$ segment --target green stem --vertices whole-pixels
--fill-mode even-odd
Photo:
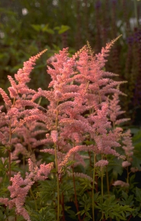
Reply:
[[[101,169],[101,190],[102,202],[103,204],[103,198],[104,194],[103,189],[103,176],[104,178],[103,170],[103,166]],[[105,219],[104,218],[104,214],[102,210],[102,215],[101,220],[104,221]]]
[[[9,174],[8,172],[9,177],[9,181],[10,183],[11,173],[11,146],[12,134],[11,123],[10,121],[9,128],[9,140],[10,146],[8,148],[8,157],[9,163],[8,168]]]
[[[57,147],[55,143],[55,166],[56,170],[57,184],[57,221],[59,221],[60,213],[60,194],[59,185],[59,181],[58,166],[57,151]]]
[[[106,176],[107,188],[108,196],[109,194],[109,179],[107,167],[106,168]]]
[[[129,171],[127,166],[127,183],[129,183]]]
[[[75,181],[74,172],[74,168],[72,165],[73,177],[73,182],[74,190],[75,200],[75,204],[78,215],[78,220],[81,221],[80,215],[79,212],[79,208],[77,199],[76,188]]]
[[[11,152],[12,151],[8,150],[8,157],[9,161],[8,159],[9,163],[8,167],[9,175],[8,173],[9,177],[9,181],[10,181],[11,175]]]
[[[93,179],[92,192],[92,217],[93,221],[95,221],[95,217],[94,208],[94,191],[95,177],[95,163],[96,159],[96,155],[94,152],[94,159],[93,172]]]
[[[56,143],[54,144],[55,152],[55,165],[56,171],[57,185],[57,221],[61,220],[60,219],[60,193],[59,184],[59,180],[58,165],[58,159],[57,154],[58,148]],[[56,114],[56,119],[55,123],[56,129],[57,131],[58,125],[58,116],[59,112],[57,109]],[[58,106],[58,103],[57,104]]]
[[[64,201],[64,194],[62,192],[61,197],[62,212],[63,216],[62,217],[62,221],[65,221],[65,214]]]
[[[37,207],[36,198],[34,196],[32,189],[30,187],[30,192],[34,200],[35,206],[35,210],[38,211]]]
[[[103,204],[103,194],[104,196],[103,191],[103,167],[101,167],[101,190],[102,202]],[[104,218],[104,214],[102,210],[102,219],[101,217],[102,221]],[[103,160],[103,157],[102,158]]]
[[[103,200],[103,182],[104,172],[103,174],[104,170],[103,172],[103,167],[101,167],[101,190],[102,202]],[[102,154],[101,159],[103,159],[103,155]]]
[[[103,200],[103,166],[101,169],[101,194]]]

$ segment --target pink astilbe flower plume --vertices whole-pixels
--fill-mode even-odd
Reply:
[[[10,200],[6,198],[0,198],[0,203],[2,203],[6,205],[6,206],[8,205],[10,209],[14,207],[16,207],[16,213],[23,216],[25,220],[29,221],[31,220],[29,215],[27,211],[24,207],[25,199],[27,195],[29,190],[33,184],[34,182],[35,181],[31,181],[28,177],[24,179],[22,178],[20,173],[19,173],[15,175],[11,179],[12,185],[8,187],[9,191],[10,191],[10,195],[11,199]]]
[[[106,72],[103,68],[105,64],[107,56],[112,45],[118,39],[116,39],[107,44],[105,48],[102,48],[101,53],[94,55],[90,51],[89,46],[84,46],[81,50],[71,57],[69,57],[68,48],[64,49],[57,54],[55,54],[50,66],[48,66],[47,72],[51,77],[51,81],[49,85],[49,90],[44,90],[40,88],[36,91],[29,88],[27,84],[30,80],[30,73],[36,61],[46,50],[43,51],[37,55],[32,57],[28,61],[24,63],[24,67],[17,72],[14,77],[8,76],[11,85],[8,89],[9,97],[1,88],[0,91],[7,109],[7,113],[3,112],[1,106],[0,113],[0,136],[2,145],[10,147],[11,160],[18,160],[19,154],[22,154],[28,162],[29,170],[25,175],[24,180],[19,172],[11,178],[12,185],[8,187],[11,199],[3,198],[0,201],[11,208],[16,207],[16,212],[24,217],[24,219],[29,221],[30,217],[24,207],[25,199],[32,185],[40,180],[46,180],[54,166],[57,168],[56,177],[59,177],[59,183],[65,167],[65,172],[74,176],[88,179],[92,181],[91,177],[78,173],[70,172],[70,169],[78,165],[86,166],[86,162],[82,152],[89,152],[104,156],[103,160],[98,161],[94,166],[102,167],[108,165],[107,155],[112,155],[118,158],[124,158],[123,166],[129,166],[133,153],[133,148],[130,135],[130,131],[124,132],[120,124],[128,119],[120,119],[120,115],[124,112],[120,109],[119,100],[119,96],[124,94],[119,90],[119,86],[125,81],[116,81],[111,78],[117,74]],[[38,161],[35,154],[36,150],[40,154],[44,152],[55,156],[55,163],[51,163],[45,164],[42,160]],[[43,96],[49,103],[47,107],[42,107],[36,101]],[[124,148],[125,156],[120,156],[118,149]],[[125,186],[125,184],[118,182],[113,185],[118,185]]]
[[[72,57],[68,57],[68,48],[64,49],[54,56],[54,59],[51,63],[53,68],[49,66],[47,71],[50,75],[52,79],[49,85],[51,89],[50,93],[40,92],[48,99],[50,103],[47,112],[43,114],[47,115],[49,120],[47,124],[47,130],[56,131],[57,135],[57,140],[56,139],[52,132],[50,133],[54,143],[57,141],[58,151],[63,151],[64,159],[61,159],[61,163],[59,164],[59,168],[66,164],[74,153],[78,146],[80,147],[85,140],[86,134],[89,134],[89,139],[94,142],[93,149],[94,152],[107,155],[111,154],[119,158],[118,150],[121,146],[120,142],[122,138],[123,131],[118,127],[121,123],[129,119],[119,119],[119,115],[124,112],[120,110],[119,101],[119,95],[125,95],[119,90],[119,86],[125,81],[116,81],[110,78],[117,75],[103,70],[106,60],[106,58],[112,45],[118,39],[116,39],[106,45],[99,54],[94,56],[89,52],[89,48],[86,46]],[[79,153],[80,149],[77,150],[77,160]],[[72,145],[68,145],[71,140]],[[48,153],[47,149],[43,150]],[[56,127],[54,122],[57,122]],[[59,157],[57,162],[60,162]],[[87,115],[85,116],[86,111]]]
[[[130,130],[128,130],[124,133],[123,133],[122,137],[124,139],[122,140],[123,144],[122,149],[124,150],[125,154],[125,161],[122,162],[122,167],[127,167],[131,165],[132,161],[133,152],[134,148],[132,144],[131,134]]]
[[[102,167],[107,166],[109,162],[106,160],[100,160],[94,164],[96,165],[94,166],[98,167]]]
[[[30,174],[27,176],[31,177],[29,178],[35,181],[42,180],[43,180],[47,179],[49,174],[50,174],[50,172],[53,167],[53,162],[48,164],[43,163],[42,165],[41,163],[39,167],[33,163],[31,159],[29,157],[28,162]]]
[[[29,172],[31,173],[26,173],[26,175],[25,179],[22,178],[20,172],[19,172],[10,179],[11,183],[12,183],[8,188],[10,192],[10,198],[12,199],[4,198],[0,198],[0,203],[4,204],[10,208],[16,207],[16,213],[23,216],[24,219],[28,221],[31,221],[30,217],[27,211],[24,207],[25,201],[29,191],[33,184],[39,180],[44,180],[47,178],[48,178],[50,172],[53,167],[53,163],[50,163],[45,165],[45,163],[41,164],[39,167],[32,162],[30,158],[28,160]]]
[[[30,80],[29,76],[32,70],[34,65],[35,65],[35,61],[45,52],[48,50],[46,49],[36,55],[30,58],[28,61],[24,62],[24,66],[23,69],[19,69],[17,73],[16,75],[15,73],[15,78],[19,84],[24,84],[29,82]]]
[[[96,57],[99,63],[99,67],[102,68],[105,66],[106,59],[105,59],[109,54],[109,52],[111,48],[114,44],[121,36],[120,34],[118,37],[113,40],[109,43],[107,43],[105,48],[103,47],[101,51],[101,53],[97,54]]]
[[[15,79],[8,75],[9,82],[10,80],[11,85],[8,89],[9,93],[9,97],[0,87],[0,92],[4,100],[7,109],[7,113],[3,113],[3,124],[0,129],[0,135],[3,131],[4,135],[1,140],[2,144],[9,147],[14,147],[14,151],[11,154],[12,160],[17,159],[19,152],[26,156],[30,148],[31,153],[32,151],[30,147],[35,148],[35,142],[37,147],[37,141],[35,133],[38,127],[38,134],[45,133],[46,126],[43,124],[39,128],[38,124],[39,120],[41,122],[43,117],[40,113],[38,107],[39,105],[32,101],[32,96],[37,93],[35,90],[28,88],[27,84],[30,80],[30,74],[32,69],[35,64],[35,61],[47,50],[44,50],[35,56],[31,57],[28,62],[24,62],[24,67],[21,69],[14,75]],[[38,142],[38,146],[41,143],[46,143],[44,138],[44,142],[42,141]],[[21,145],[18,149],[18,143]],[[20,143],[22,139],[22,144]],[[28,151],[27,149],[28,146]]]
[[[12,105],[12,103],[5,91],[1,88],[0,89],[0,93],[2,96],[5,103],[6,107],[10,108]]]
[[[114,186],[128,187],[129,185],[129,183],[124,182],[120,180],[118,180],[114,182],[113,185]]]

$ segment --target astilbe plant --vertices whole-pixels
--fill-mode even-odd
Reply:
[[[126,217],[126,212],[132,211],[128,205],[126,206],[119,205],[116,201],[113,216],[105,210],[101,211],[100,205],[102,206],[105,200],[103,183],[104,181],[104,175],[109,163],[110,156],[123,160],[122,166],[127,167],[131,165],[133,150],[130,133],[123,130],[119,125],[129,119],[120,119],[121,111],[119,103],[119,96],[124,95],[119,89],[120,85],[125,82],[116,81],[111,78],[117,75],[104,70],[105,63],[110,49],[117,38],[102,48],[101,53],[95,55],[88,44],[71,57],[69,57],[68,48],[64,48],[59,54],[55,54],[50,66],[47,67],[47,72],[51,77],[51,81],[49,85],[49,90],[43,90],[40,88],[36,91],[27,87],[30,80],[30,73],[37,58],[41,56],[44,51],[35,56],[31,57],[17,73],[14,80],[11,76],[8,76],[11,86],[8,88],[9,92],[9,97],[1,88],[0,91],[5,103],[6,111],[1,108],[0,117],[0,134],[3,151],[8,154],[8,167],[7,174],[9,178],[8,190],[10,191],[10,196],[7,191],[4,197],[0,197],[0,202],[10,208],[15,208],[16,214],[22,216],[26,221],[35,220],[32,211],[25,199],[35,194],[36,199],[45,194],[39,192],[44,189],[48,194],[47,199],[51,193],[47,190],[53,183],[53,179],[56,183],[56,196],[53,196],[52,203],[46,199],[43,207],[57,214],[55,220],[65,220],[66,213],[69,214],[67,207],[67,203],[74,196],[74,203],[76,210],[78,220],[97,220],[95,212],[101,215],[100,220],[104,220],[110,218]],[[79,191],[78,182],[85,181],[89,186],[91,193],[87,195],[81,190],[81,195],[76,191]],[[83,199],[89,197],[88,209],[80,210]],[[69,188],[63,190],[65,179],[70,183],[70,199],[66,193]],[[43,96],[50,103],[46,108],[42,107],[40,101]],[[21,172],[14,171],[11,166],[14,161],[19,167]],[[119,185],[124,186],[129,184],[127,178],[127,182],[115,181],[114,185]],[[101,196],[97,197],[98,195],[97,190],[99,183],[100,176]],[[41,214],[41,208],[35,203],[36,210]],[[53,220],[53,218],[46,212],[48,219]],[[43,154],[46,156],[40,159]],[[108,193],[109,195],[109,188],[107,184]],[[79,167],[84,169],[79,171]],[[90,169],[87,170],[88,164]],[[122,211],[122,216],[119,212]]]

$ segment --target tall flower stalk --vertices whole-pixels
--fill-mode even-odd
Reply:
[[[61,220],[60,219],[60,197],[59,182],[59,177],[58,162],[58,145],[57,147],[58,134],[57,130],[58,126],[58,111],[56,111],[56,119],[55,124],[56,130],[54,130],[51,132],[52,138],[54,142],[55,156],[55,166],[56,170],[57,186],[57,221]]]
[[[93,173],[93,177],[92,190],[92,217],[93,221],[95,221],[95,215],[94,208],[95,210],[94,199],[94,193],[95,189],[94,191],[95,183],[95,170],[96,156],[94,152],[94,160]]]

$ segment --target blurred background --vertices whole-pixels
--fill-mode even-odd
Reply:
[[[29,87],[36,89],[40,87],[46,90],[50,79],[46,72],[46,60],[61,49],[68,46],[70,54],[72,54],[81,48],[88,40],[95,53],[100,52],[101,48],[105,46],[107,42],[112,40],[121,34],[123,35],[114,45],[110,53],[106,66],[106,70],[120,75],[117,80],[125,80],[129,82],[120,89],[127,94],[127,97],[121,97],[121,103],[122,107],[126,112],[125,117],[130,117],[131,121],[127,124],[129,125],[141,126],[141,1],[133,0],[29,0],[0,0],[0,85],[6,92],[9,85],[7,79],[7,75],[13,76],[22,65],[24,61],[28,60],[31,56],[36,54],[46,48],[49,50],[40,58],[32,75],[32,80]]]

